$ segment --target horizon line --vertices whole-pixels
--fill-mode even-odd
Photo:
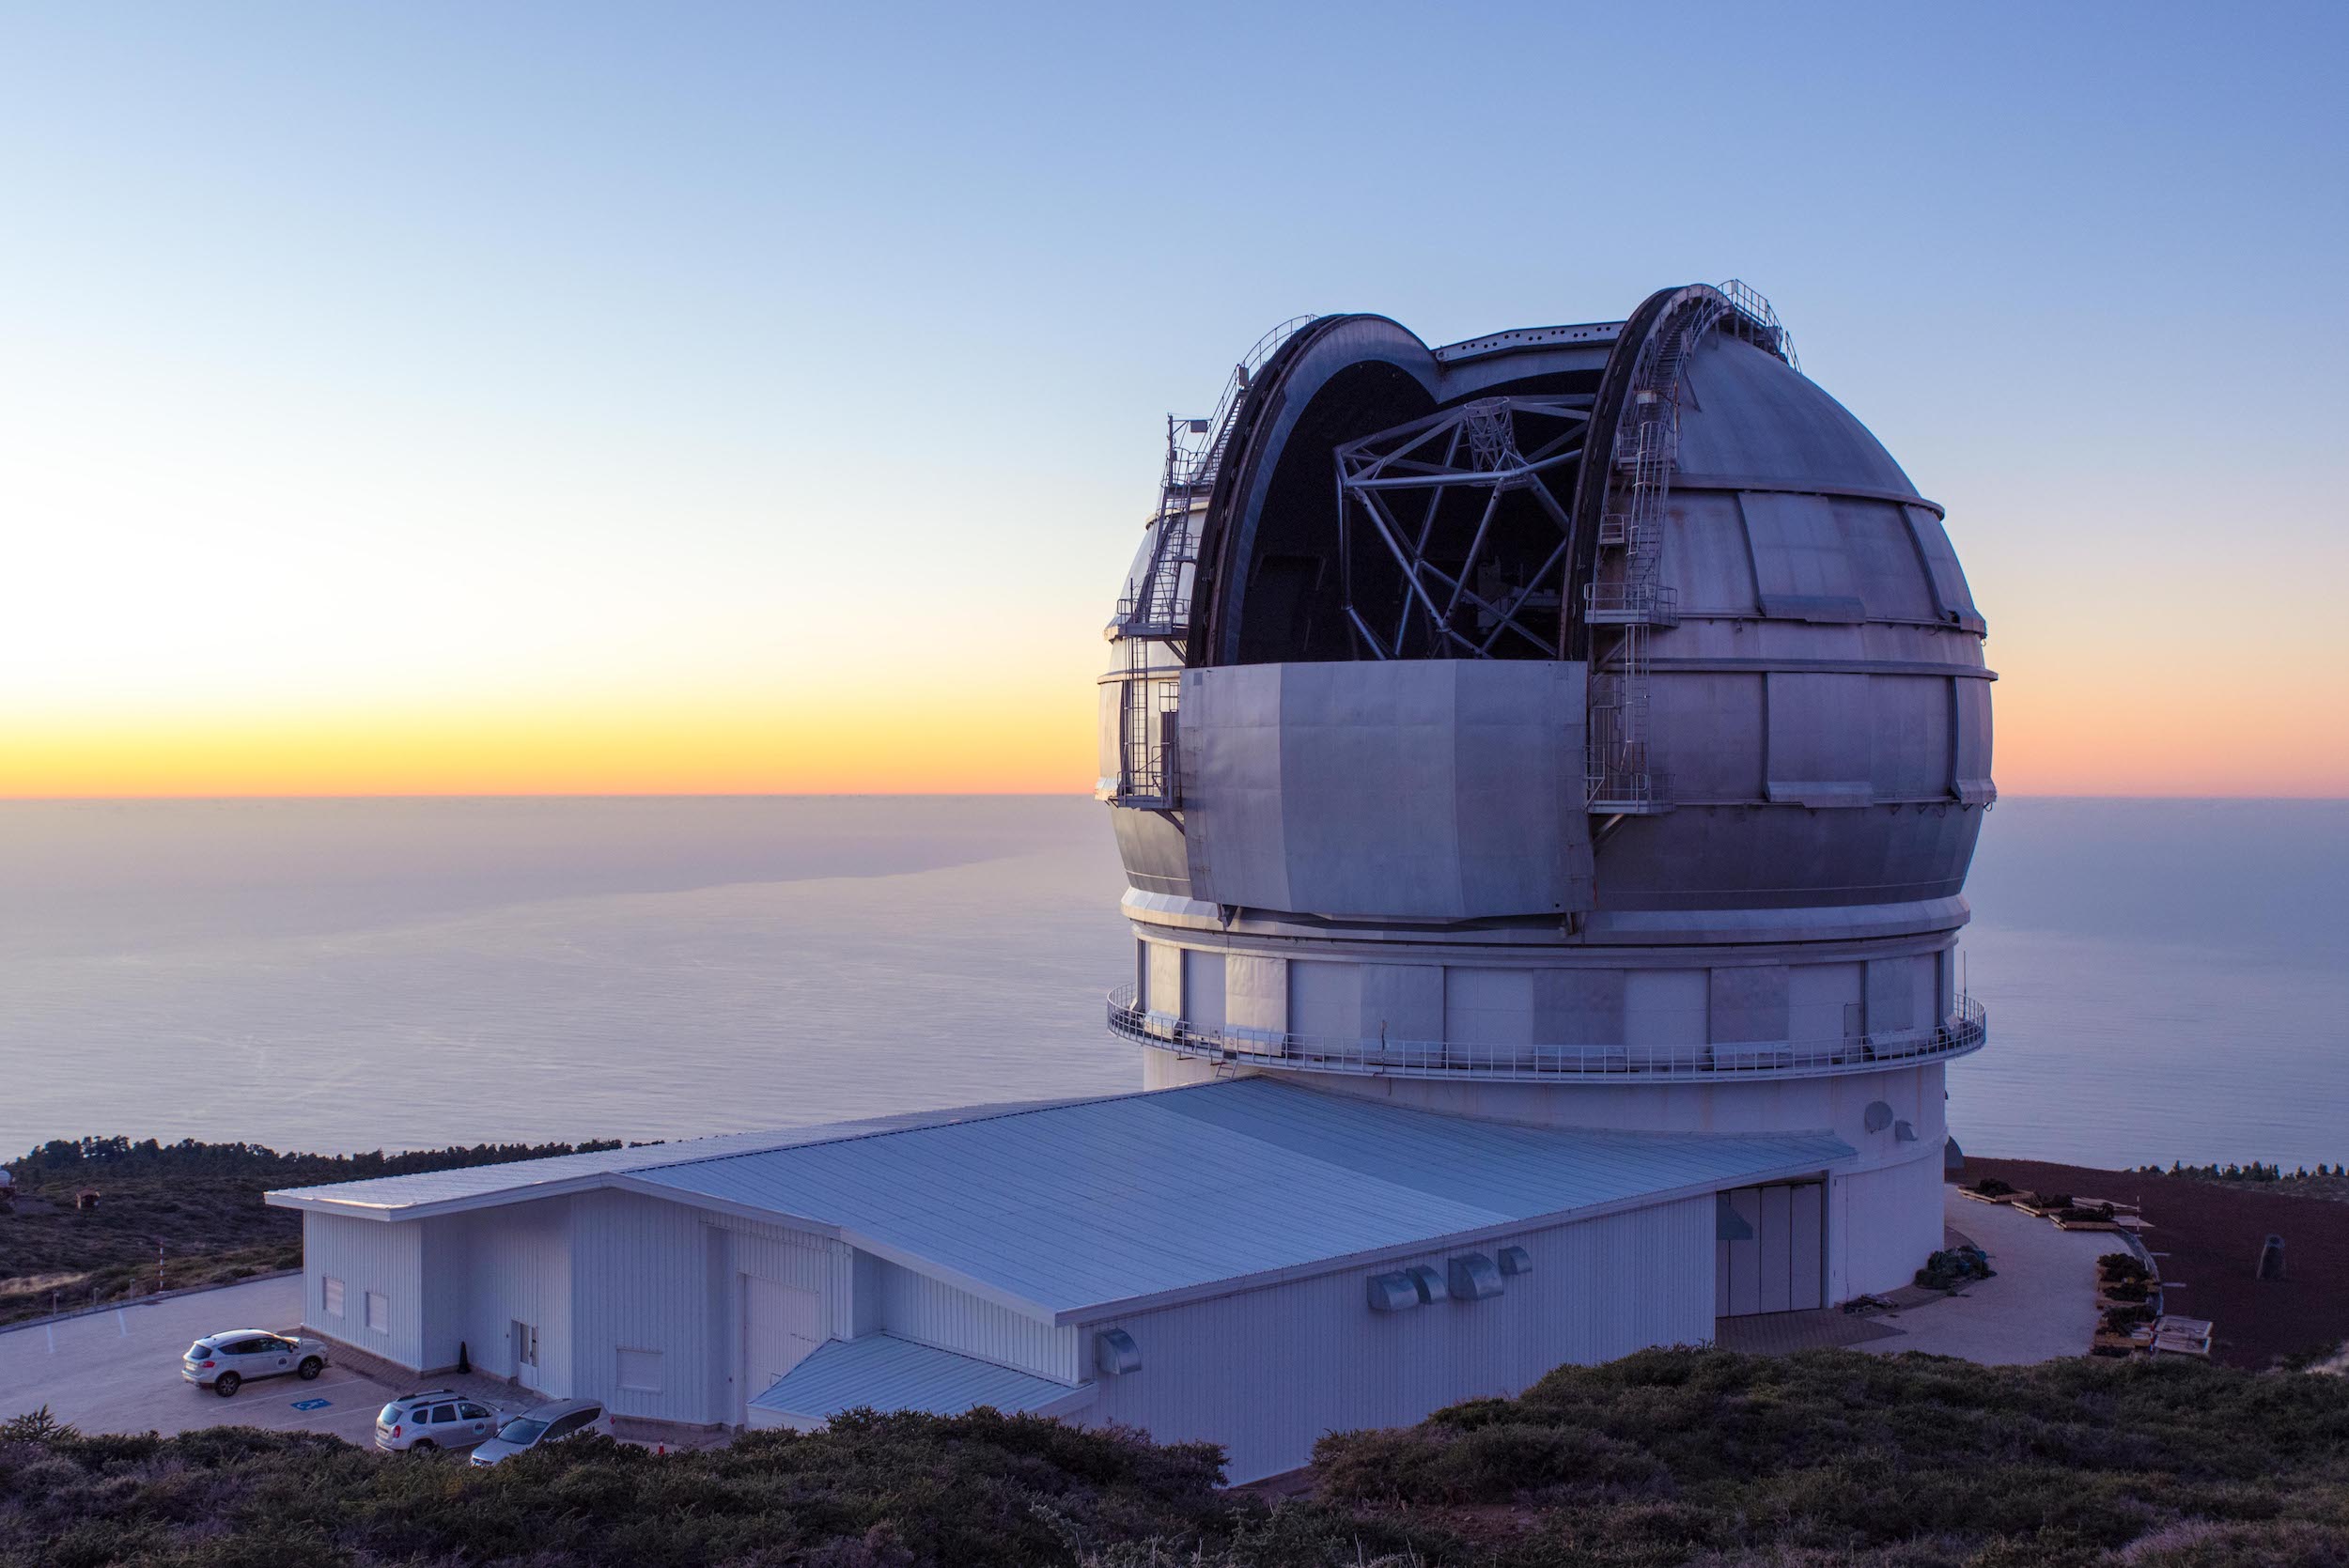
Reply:
[[[0,805],[108,803],[196,803],[317,801],[535,800],[894,800],[959,799],[1096,800],[1090,790],[1007,790],[974,788],[971,789],[580,791],[250,792],[227,794],[134,793],[73,795],[0,795]],[[2004,800],[2237,801],[2250,803],[2349,803],[2349,794],[2257,794],[2086,791],[2017,792],[2001,794],[1986,810]]]

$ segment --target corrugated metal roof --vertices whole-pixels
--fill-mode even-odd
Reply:
[[[278,1204],[401,1219],[608,1185],[801,1221],[1006,1304],[1059,1321],[1346,1259],[1406,1252],[1573,1214],[1823,1169],[1852,1157],[1854,1150],[1830,1135],[1708,1135],[1538,1128],[1455,1117],[1253,1078],[1111,1098],[949,1110],[272,1193]]]
[[[884,1412],[910,1410],[939,1415],[957,1415],[985,1405],[1008,1414],[1035,1410],[1082,1394],[1081,1389],[881,1333],[848,1341],[828,1341],[751,1404],[758,1409],[811,1420],[827,1420],[844,1411],[865,1406]]]
[[[1826,1168],[1855,1152],[1831,1135],[1707,1136],[1532,1128],[1418,1111],[1256,1078],[1051,1108],[638,1172],[626,1185],[825,1221],[853,1242],[1055,1316],[1481,1233],[1655,1196]]]
[[[366,1212],[382,1219],[422,1218],[431,1210],[477,1206],[482,1202],[518,1202],[599,1184],[607,1176],[701,1159],[786,1148],[801,1143],[916,1128],[952,1121],[1003,1114],[1065,1102],[1027,1101],[934,1110],[850,1122],[721,1135],[626,1148],[276,1190],[266,1195],[277,1206]]]

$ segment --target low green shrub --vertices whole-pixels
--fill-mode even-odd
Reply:
[[[1925,1289],[1950,1290],[1964,1282],[1995,1277],[1996,1271],[1990,1267],[1986,1254],[1979,1248],[1967,1246],[1934,1252],[1914,1277],[1915,1283]]]
[[[1220,1489],[1220,1452],[987,1411],[953,1418],[851,1412],[821,1434],[752,1433],[726,1449],[660,1455],[594,1437],[476,1472],[452,1454],[376,1455],[327,1436],[219,1427],[173,1436],[81,1436],[40,1411],[0,1424],[0,1568],[991,1568],[1047,1563],[1103,1568],[1513,1568],[1585,1563],[1628,1568],[1760,1562],[1789,1568],[2338,1568],[2349,1560],[2349,1378],[2085,1358],[2031,1367],[1986,1368],[1937,1358],[1825,1351],[1770,1359],[1708,1350],[1655,1350],[1603,1366],[1559,1368],[1517,1398],[1469,1401],[1410,1428],[1330,1435],[1317,1449],[1318,1496],[1275,1507]]]

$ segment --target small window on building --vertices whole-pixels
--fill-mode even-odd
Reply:
[[[388,1334],[390,1330],[388,1297],[381,1293],[370,1291],[365,1294],[365,1326],[368,1330]]]
[[[618,1350],[617,1387],[624,1391],[646,1393],[662,1392],[661,1352],[655,1350],[622,1348]]]
[[[322,1302],[324,1312],[339,1319],[345,1315],[344,1281],[338,1278],[328,1276],[322,1278]]]

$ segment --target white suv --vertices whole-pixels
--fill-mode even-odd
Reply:
[[[444,1389],[401,1395],[382,1407],[376,1421],[375,1442],[379,1448],[394,1452],[471,1447],[486,1440],[497,1423],[497,1413],[485,1404]]]
[[[223,1398],[232,1396],[244,1381],[291,1373],[305,1380],[315,1379],[327,1364],[326,1347],[321,1341],[295,1338],[257,1329],[240,1329],[209,1335],[194,1343],[183,1356],[182,1374],[184,1381],[211,1389]]]

